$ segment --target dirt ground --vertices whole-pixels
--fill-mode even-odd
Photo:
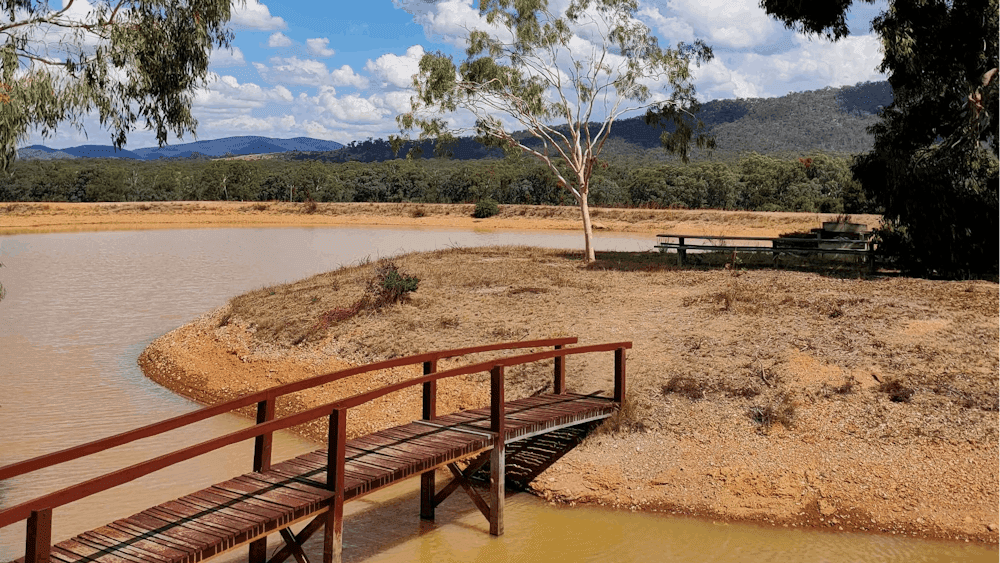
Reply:
[[[885,276],[764,269],[678,267],[654,253],[599,253],[598,265],[583,269],[577,252],[505,248],[443,250],[394,258],[400,272],[420,278],[419,286],[408,301],[342,318],[364,295],[377,263],[357,266],[249,293],[155,341],[140,357],[140,365],[150,378],[205,403],[217,403],[248,392],[349,366],[427,351],[475,344],[574,335],[584,344],[630,340],[627,406],[621,417],[597,431],[533,482],[534,492],[555,502],[592,503],[726,519],[991,543],[998,542],[998,328],[997,284],[980,281],[947,282]],[[419,418],[419,389],[412,388],[349,415],[349,435],[357,435]],[[302,393],[277,406],[280,415],[417,375],[416,367],[360,377]],[[567,384],[573,391],[611,391],[612,355],[573,356],[567,363]],[[439,389],[439,413],[488,405],[488,373],[449,381]],[[551,363],[508,372],[508,398],[530,395],[550,385]],[[318,441],[326,435],[325,420],[297,430]]]
[[[0,203],[0,234],[132,229],[292,226],[352,226],[356,225],[503,230],[581,230],[579,211],[575,207],[500,205],[500,215],[486,219],[473,219],[473,205],[430,204],[326,203],[315,204],[268,202],[147,202],[135,203]],[[773,213],[703,210],[611,209],[593,208],[594,229],[603,231],[653,234],[669,232],[687,234],[763,236],[773,237],[781,233],[807,230],[835,217],[831,214]],[[854,215],[851,220],[877,226],[879,218],[873,215]]]

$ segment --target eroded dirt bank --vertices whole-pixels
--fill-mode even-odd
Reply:
[[[537,494],[554,501],[595,503],[729,519],[997,543],[998,497],[998,291],[995,283],[933,281],[893,277],[853,278],[792,271],[720,269],[677,269],[645,256],[608,254],[593,268],[581,269],[577,254],[526,248],[440,250],[396,258],[399,271],[420,277],[419,288],[409,301],[339,321],[330,312],[357,304],[372,276],[373,265],[358,266],[251,292],[153,342],[139,359],[144,372],[159,383],[202,402],[217,403],[251,391],[353,365],[425,351],[480,343],[576,335],[582,344],[630,339],[628,411],[616,427],[597,432],[533,482]],[[357,435],[420,417],[416,388],[350,415],[349,434]],[[280,415],[417,374],[415,369],[378,374],[300,394],[278,406]],[[439,391],[439,413],[488,404],[488,375],[447,382]],[[611,389],[611,357],[574,357],[568,364],[568,386],[579,392]],[[550,364],[510,372],[508,398],[532,394],[549,382]],[[327,431],[322,420],[297,431],[320,441]]]
[[[16,203],[0,204],[0,234],[99,230],[229,227],[378,226],[392,226],[502,230],[581,230],[579,211],[576,207],[501,205],[499,215],[486,219],[473,219],[473,205],[398,203],[322,203],[318,204],[267,202],[144,202],[140,203]],[[595,229],[604,231],[652,234],[680,231],[685,234],[776,236],[781,233],[807,230],[835,217],[828,214],[694,210],[609,209],[592,208]],[[879,216],[859,215],[851,218],[873,227],[878,224]]]

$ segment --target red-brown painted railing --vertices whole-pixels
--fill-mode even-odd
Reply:
[[[258,423],[273,419],[273,404],[277,397],[315,387],[352,376],[379,370],[421,363],[436,362],[440,359],[463,356],[483,352],[535,347],[560,346],[577,343],[575,336],[551,339],[495,344],[432,352],[393,359],[321,375],[259,391],[222,404],[204,408],[120,434],[0,467],[0,481],[70,461],[135,441],[160,434],[258,403]]]
[[[614,400],[622,403],[625,391],[625,349],[632,347],[630,342],[563,348],[567,344],[576,343],[576,337],[489,345],[426,353],[343,370],[261,391],[214,407],[209,407],[128,432],[0,468],[0,480],[20,475],[76,459],[126,443],[159,434],[252,404],[258,404],[256,425],[157,457],[89,480],[0,511],[0,528],[22,520],[28,520],[25,562],[46,560],[50,542],[52,509],[134,480],[169,466],[251,438],[255,438],[254,471],[266,470],[270,465],[271,436],[274,431],[295,426],[325,415],[329,415],[328,460],[328,487],[335,492],[327,525],[327,536],[341,538],[343,507],[343,476],[345,457],[347,410],[393,392],[415,385],[423,385],[423,418],[432,420],[436,415],[436,382],[441,379],[487,371],[491,371],[491,430],[499,436],[501,456],[504,431],[504,367],[534,362],[552,358],[556,359],[553,386],[557,393],[565,390],[565,356],[603,351],[615,351]],[[425,375],[274,420],[274,403],[277,397],[321,385],[354,375],[416,363],[423,363]],[[435,371],[438,359],[489,351],[554,346],[554,350],[495,359],[440,372]],[[501,512],[499,529],[495,521],[496,511],[491,519],[491,533],[502,533],[502,506],[497,506]],[[340,541],[326,541],[324,545],[337,551],[332,557],[339,560]],[[260,554],[262,543],[254,542],[251,546],[251,559]]]

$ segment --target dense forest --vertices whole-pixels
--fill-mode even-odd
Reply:
[[[874,114],[893,100],[888,83],[882,82],[788,94],[782,98],[718,100],[703,104],[697,116],[716,139],[719,148],[711,153],[695,151],[688,165],[660,148],[660,134],[671,129],[646,124],[641,116],[616,122],[591,184],[590,204],[598,206],[636,206],[852,213],[873,212],[859,184],[852,179],[849,168],[853,155],[870,149],[873,140],[864,130],[878,119]],[[180,158],[146,161],[114,158],[100,159],[17,160],[0,180],[0,201],[67,201],[71,202],[197,200],[467,203],[490,197],[500,203],[572,205],[573,201],[567,190],[558,188],[553,174],[531,157],[505,158],[467,137],[448,147],[447,158],[436,156],[430,141],[420,146],[421,158],[403,159],[407,147],[397,156],[382,139],[353,142],[339,150],[318,152],[288,152],[258,159],[210,159],[197,153]]]
[[[276,159],[175,159],[144,162],[113,159],[91,159],[16,161],[7,175],[0,177],[0,201],[63,201],[74,202],[196,200],[468,203],[490,197],[500,203],[568,205],[575,203],[567,190],[558,187],[552,173],[535,161],[524,157],[517,159],[487,159],[475,160],[429,159],[334,163]],[[850,155],[816,151],[805,156],[748,154],[726,160],[694,161],[688,164],[664,162],[638,156],[612,158],[599,164],[592,180],[590,201],[594,206],[634,206],[859,213],[870,211],[859,184],[850,177]]]

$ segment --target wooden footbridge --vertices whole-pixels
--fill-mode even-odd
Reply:
[[[503,534],[506,444],[608,417],[622,404],[625,392],[625,353],[631,342],[569,347],[577,338],[558,338],[440,351],[375,363],[285,384],[104,439],[1,467],[0,481],[25,475],[256,404],[256,425],[117,470],[0,511],[0,528],[26,520],[25,562],[177,563],[202,561],[249,543],[249,562],[307,561],[301,545],[322,528],[325,563],[341,560],[344,503],[419,474],[421,478],[420,518],[433,520],[435,507],[461,487],[488,520],[491,535]],[[222,447],[254,438],[253,471],[52,545],[51,526],[54,509]],[[277,419],[274,406],[278,397],[373,371],[422,363],[424,375]],[[423,419],[347,441],[347,410],[416,384],[422,386]],[[613,397],[567,393],[565,383],[565,361],[568,355],[614,352]],[[440,379],[490,371],[491,397],[490,407],[436,416],[436,384]],[[272,465],[271,455],[272,432],[328,416],[329,426],[328,447]],[[553,392],[508,402],[504,396],[504,368],[554,359]],[[512,355],[438,372],[437,360],[485,352],[552,347],[539,352]],[[489,499],[483,499],[470,483],[470,477],[488,464],[490,479]],[[266,536],[278,531],[285,544],[268,560]],[[444,487],[436,488],[435,469],[447,467],[454,478]],[[296,535],[288,527],[301,522],[308,522]],[[463,469],[455,462],[471,460]]]

